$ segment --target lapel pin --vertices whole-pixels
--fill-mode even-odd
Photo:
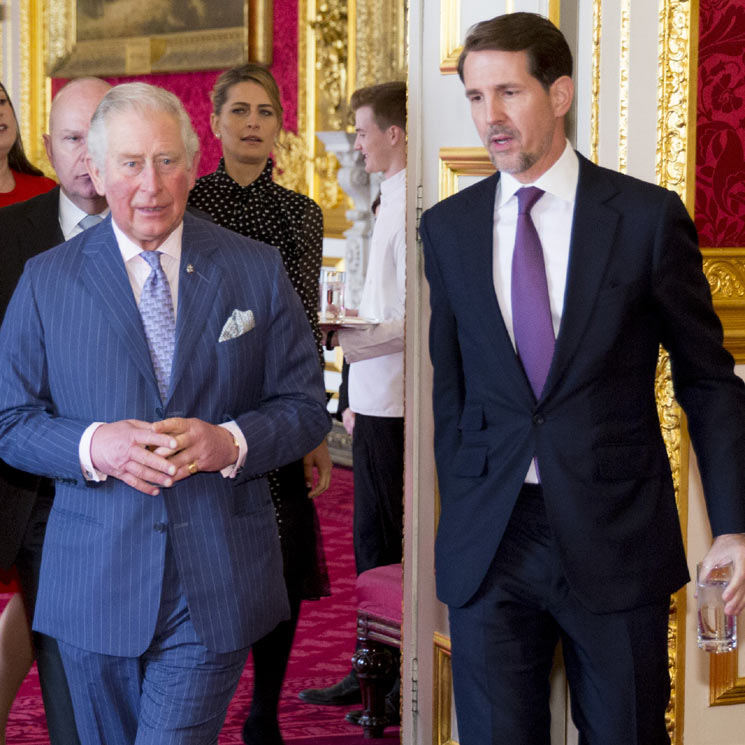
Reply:
[[[192,264],[188,264],[186,268],[186,272],[191,274],[191,273],[195,272],[194,267]]]

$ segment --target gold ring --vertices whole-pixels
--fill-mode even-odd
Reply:
[[[199,469],[198,468],[196,464],[197,463],[193,461],[187,467],[188,470],[191,476],[197,473]]]

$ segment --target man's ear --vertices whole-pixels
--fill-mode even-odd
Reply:
[[[53,167],[53,152],[51,138],[50,134],[42,134],[42,137],[47,157],[50,163]]]
[[[102,175],[89,153],[86,157],[86,165],[87,169],[97,193],[101,196],[105,196],[104,182]]]
[[[572,102],[574,94],[574,85],[572,79],[568,76],[561,76],[554,81],[549,90],[549,94],[551,99],[555,117],[563,117],[568,112]]]
[[[193,189],[197,178],[198,169],[200,161],[201,156],[201,152],[199,149],[195,154],[190,168],[188,172],[189,184],[189,190]]]
[[[391,146],[396,146],[402,139],[405,140],[405,133],[403,129],[396,125],[390,125],[387,131]]]

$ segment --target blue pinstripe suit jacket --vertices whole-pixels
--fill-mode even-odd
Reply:
[[[144,332],[110,219],[28,262],[0,329],[0,456],[20,469],[52,477],[57,481],[55,502],[48,524],[34,628],[77,646],[102,654],[140,656],[152,639],[159,607],[166,540],[168,533],[196,631],[209,649],[225,652],[248,646],[288,614],[274,511],[263,473],[297,459],[317,445],[330,427],[312,334],[276,250],[186,214],[184,218],[176,344],[169,397],[164,405],[160,400]],[[90,422],[135,418],[150,421],[173,416],[197,417],[213,423],[236,420],[246,438],[249,453],[242,473],[232,480],[215,473],[198,473],[153,497],[139,493],[113,477],[100,484],[86,483],[81,475],[77,445]],[[255,327],[238,338],[217,342],[224,324],[234,309],[254,311]]]

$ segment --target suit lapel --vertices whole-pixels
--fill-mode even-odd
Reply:
[[[176,342],[171,376],[170,395],[172,395],[189,362],[195,353],[196,346],[204,337],[204,329],[213,308],[217,291],[221,281],[221,271],[211,256],[215,249],[215,245],[200,228],[199,221],[187,214],[184,218],[184,226],[180,267],[179,271],[178,308],[176,331]]]
[[[120,251],[114,235],[110,215],[102,225],[88,230],[81,236],[84,259],[82,265],[81,278],[105,317],[120,337],[126,347],[132,361],[146,379],[150,380],[156,396],[159,396],[156,380],[140,316]]]
[[[579,343],[592,313],[605,270],[613,249],[615,232],[619,216],[617,212],[605,204],[618,190],[604,177],[602,171],[580,155],[579,177],[573,222],[563,311],[553,359],[542,397],[546,396],[561,378]]]
[[[33,214],[27,214],[29,235],[33,235],[35,245],[42,246],[46,249],[64,242],[64,237],[59,222],[59,198],[60,188],[56,187],[44,195],[37,203]]]

